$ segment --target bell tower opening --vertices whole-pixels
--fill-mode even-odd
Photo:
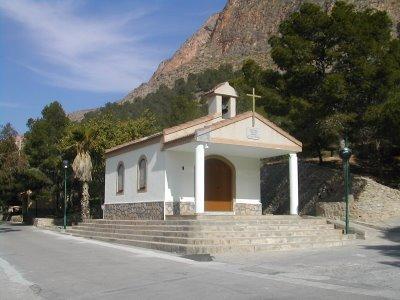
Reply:
[[[205,95],[207,99],[208,109],[208,115],[215,115],[219,116],[224,119],[232,118],[232,117],[236,116],[236,100],[238,96],[234,88],[230,86],[228,82],[225,82],[218,85],[210,91]]]
[[[229,97],[226,96],[222,96],[222,118],[224,119],[228,118],[229,110]]]

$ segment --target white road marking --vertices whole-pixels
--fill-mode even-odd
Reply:
[[[1,258],[0,259],[0,267],[11,282],[28,287],[32,286],[34,284],[33,283],[25,279],[10,263],[5,260]]]
[[[0,299],[42,299],[40,295],[41,289],[38,285],[31,282],[26,279],[7,261],[1,258],[0,259],[0,282],[2,283],[1,288]],[[1,294],[5,295],[7,298],[2,298]]]

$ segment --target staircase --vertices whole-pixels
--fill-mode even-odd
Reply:
[[[231,252],[247,252],[298,249],[337,246],[349,243],[355,239],[355,235],[343,235],[342,230],[336,229],[323,218],[304,218],[297,216],[282,215],[278,216],[271,215],[263,216],[203,215],[201,216],[160,220],[108,220],[100,219],[88,220],[68,228],[67,233],[77,236],[90,238],[98,240],[184,254],[211,254]]]

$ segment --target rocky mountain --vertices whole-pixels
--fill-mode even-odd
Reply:
[[[80,121],[84,118],[85,114],[96,110],[96,108],[92,109],[86,109],[75,111],[71,113],[67,114],[68,118],[72,121]]]
[[[252,58],[265,67],[273,65],[269,52],[268,39],[275,34],[281,21],[294,11],[298,10],[301,4],[307,1],[321,5],[324,9],[329,10],[337,0],[228,0],[224,9],[208,18],[204,25],[178,49],[172,57],[162,62],[148,82],[142,84],[127,95],[121,102],[132,101],[137,97],[142,97],[156,90],[162,83],[171,86],[177,78],[185,78],[191,73],[197,73],[207,68],[215,68],[224,63],[229,63],[238,68],[246,58]],[[398,24],[400,20],[400,0],[348,0],[360,9],[370,8],[387,11],[394,22],[395,29],[399,29]]]

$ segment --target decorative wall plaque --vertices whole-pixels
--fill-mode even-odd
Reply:
[[[255,127],[248,127],[246,131],[247,137],[248,139],[255,140],[259,140],[260,138],[259,129]]]

